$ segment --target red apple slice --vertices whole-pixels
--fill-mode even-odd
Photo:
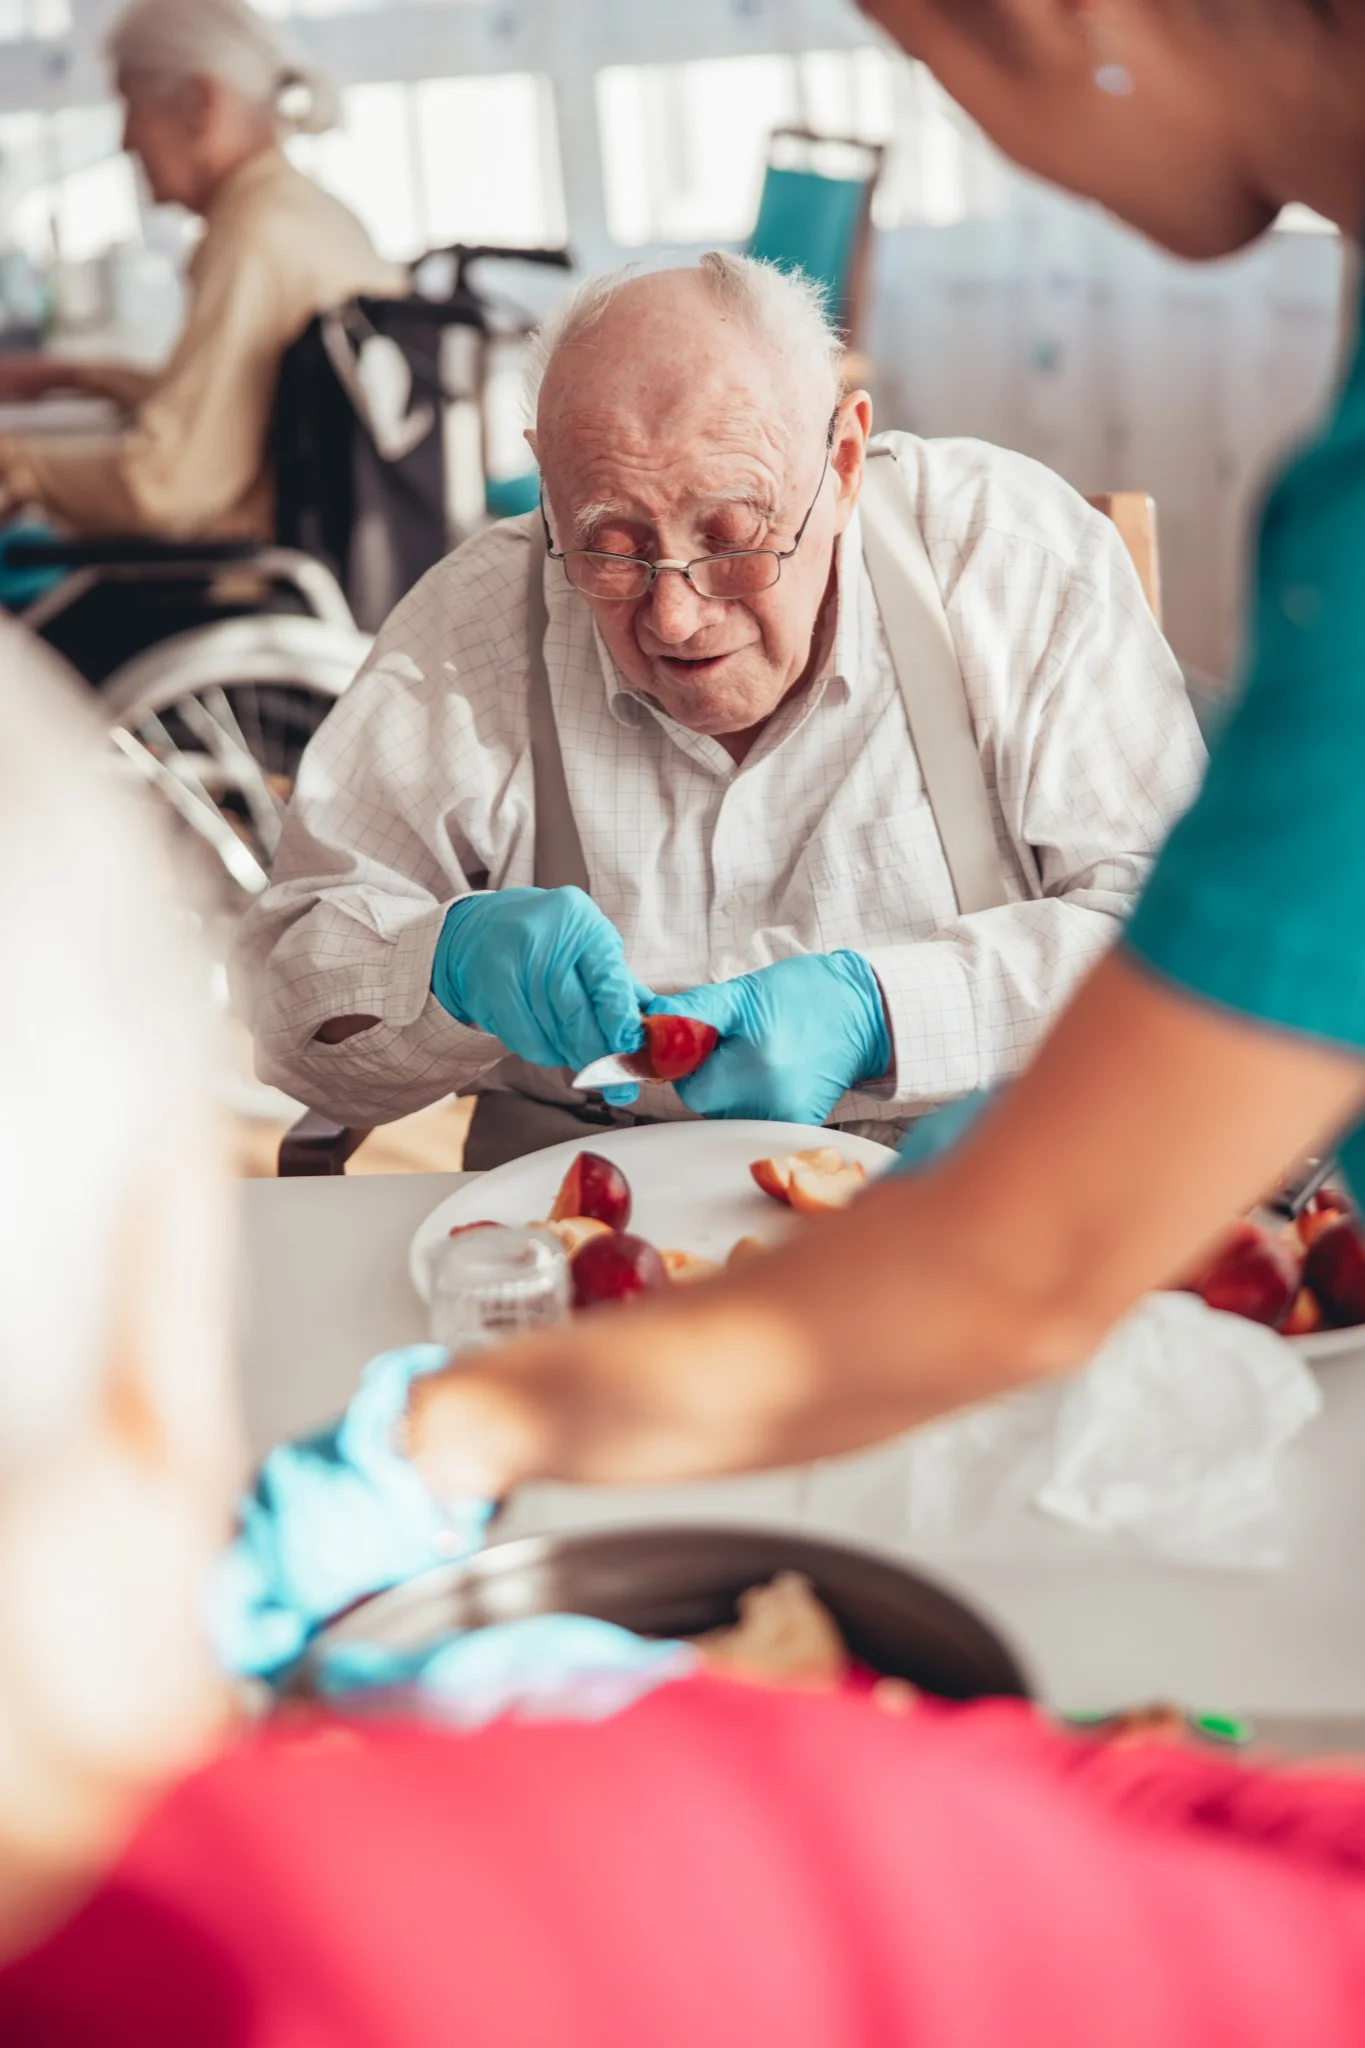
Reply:
[[[663,1083],[673,1082],[693,1074],[719,1043],[719,1034],[715,1027],[688,1017],[672,1014],[644,1015],[641,1020],[646,1036],[645,1045],[636,1053],[624,1056],[622,1063],[642,1080]]]
[[[1301,1267],[1284,1236],[1243,1220],[1187,1285],[1210,1306],[1279,1329],[1290,1315],[1301,1285]]]
[[[1321,1304],[1326,1320],[1335,1327],[1351,1327],[1365,1322],[1365,1238],[1355,1221],[1340,1217],[1315,1239],[1305,1262],[1304,1278]]]
[[[488,1219],[483,1219],[451,1227],[448,1234],[451,1238],[473,1231],[500,1227]]]
[[[574,1291],[574,1304],[578,1309],[631,1298],[668,1286],[667,1272],[657,1250],[645,1240],[625,1232],[613,1231],[592,1237],[573,1257],[570,1268]]]
[[[791,1209],[802,1214],[817,1214],[845,1207],[863,1191],[867,1182],[866,1169],[861,1161],[845,1161],[835,1153],[839,1166],[818,1165],[798,1157],[792,1168],[787,1198]]]
[[[762,1240],[754,1236],[746,1236],[739,1239],[732,1247],[727,1258],[727,1267],[735,1267],[764,1252],[768,1248]]]
[[[1320,1304],[1310,1288],[1302,1287],[1296,1296],[1288,1318],[1282,1326],[1282,1334],[1289,1336],[1312,1334],[1322,1327],[1324,1318]]]
[[[592,1217],[613,1230],[623,1229],[630,1219],[632,1200],[629,1185],[621,1171],[612,1161],[589,1151],[578,1154],[570,1165],[550,1213],[550,1220],[556,1222],[572,1217]]]

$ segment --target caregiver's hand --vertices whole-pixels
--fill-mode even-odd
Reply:
[[[356,1394],[337,1423],[309,1437],[281,1445],[264,1459],[239,1507],[237,1535],[222,1559],[212,1592],[211,1622],[215,1648],[224,1667],[238,1675],[272,1676],[294,1661],[323,1622],[358,1599],[479,1547],[492,1505],[486,1499],[437,1499],[399,1448],[403,1418],[413,1383],[448,1362],[444,1348],[426,1343],[383,1354],[367,1365]]]
[[[573,886],[552,890],[521,887],[470,896],[453,905],[445,920],[433,962],[432,989],[438,1001],[456,1020],[489,1033],[520,1058],[534,1064],[577,1071],[605,1055],[635,1052],[644,1040],[639,1011],[649,997],[628,972],[621,936],[587,895]],[[601,1091],[608,1103],[625,1104],[636,1099],[639,1089],[631,1086]]]
[[[660,998],[647,1005],[647,1010],[690,1016],[717,1028],[722,1042],[695,1074],[678,1084],[679,1097],[693,1113],[713,1118],[748,1118],[821,1124],[848,1088],[883,1075],[891,1064],[891,1042],[880,987],[869,963],[857,952],[799,955],[735,979]]]

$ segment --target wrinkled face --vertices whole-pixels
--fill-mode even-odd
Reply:
[[[590,347],[571,345],[551,369],[540,406],[537,440],[555,549],[578,547],[677,562],[744,549],[789,549],[810,510],[801,544],[772,587],[737,600],[703,597],[680,574],[665,571],[638,601],[585,597],[612,657],[630,686],[694,732],[716,736],[745,732],[765,720],[806,673],[831,576],[835,541],[853,510],[866,433],[865,401],[844,401],[826,463],[832,387],[786,376],[696,294],[689,347],[670,317],[654,323],[646,306],[605,318]]]
[[[1213,258],[1240,248],[1270,225],[1285,197],[1309,194],[1275,189],[1277,169],[1263,123],[1258,134],[1254,114],[1267,31],[1264,16],[1233,34],[1219,33],[1200,12],[1135,4],[1082,6],[1072,0],[887,0],[861,0],[863,11],[879,22],[909,53],[923,60],[952,95],[1006,154],[1030,171],[1095,201],[1178,255]],[[1134,89],[1116,95],[1100,89],[1095,73],[1110,60],[1122,62]]]

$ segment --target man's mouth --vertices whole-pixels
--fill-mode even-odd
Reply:
[[[694,678],[713,671],[729,658],[734,649],[705,657],[657,656],[655,661],[667,671]]]

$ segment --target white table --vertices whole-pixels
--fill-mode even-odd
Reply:
[[[1159,1696],[1266,1717],[1365,1718],[1365,1347],[1320,1369],[1326,1409],[1289,1453],[1287,1476],[1290,1564],[1273,1575],[1201,1571],[1128,1555],[1023,1508],[971,1545],[916,1550],[916,1558],[994,1617],[1022,1650],[1044,1696],[1061,1709],[1082,1709]],[[249,1428],[257,1451],[338,1412],[365,1361],[380,1349],[425,1337],[424,1310],[406,1279],[407,1243],[421,1218],[466,1177],[434,1175],[245,1182],[241,1341]],[[540,1486],[526,1489],[509,1505],[500,1534],[645,1519],[739,1519],[798,1524],[908,1555],[897,1535],[899,1457],[894,1444],[832,1469],[642,1491]],[[1363,1747],[1362,1730],[1337,1726],[1336,1735]]]

